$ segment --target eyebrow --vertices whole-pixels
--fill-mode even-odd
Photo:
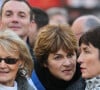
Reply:
[[[22,14],[26,15],[26,13],[22,11],[21,11],[17,13]]]
[[[11,10],[7,10],[4,12],[13,12]]]
[[[54,54],[57,55],[62,55],[60,54]]]
[[[87,47],[83,47],[83,50],[87,50],[89,48]]]
[[[11,10],[6,10],[6,12],[14,12]],[[24,11],[20,11],[17,13],[26,13]]]

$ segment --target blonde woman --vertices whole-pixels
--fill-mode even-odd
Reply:
[[[4,30],[0,31],[0,90],[36,90],[28,83],[27,78],[30,77],[31,73],[33,69],[33,65],[32,58],[29,51],[27,46],[23,40],[14,32],[10,30]]]

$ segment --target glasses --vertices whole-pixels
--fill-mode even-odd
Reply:
[[[15,63],[19,60],[16,58],[0,58],[0,63],[4,60],[6,64],[17,64]]]

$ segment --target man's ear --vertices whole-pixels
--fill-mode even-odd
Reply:
[[[34,20],[33,19],[30,23],[30,29],[28,30],[30,30],[34,27],[35,27],[36,24]]]
[[[35,24],[35,20],[31,20],[30,25],[34,25]]]

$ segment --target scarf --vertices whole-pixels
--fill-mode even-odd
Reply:
[[[85,90],[100,90],[100,76],[96,76],[98,77],[95,77],[91,79],[86,80],[86,86]]]

